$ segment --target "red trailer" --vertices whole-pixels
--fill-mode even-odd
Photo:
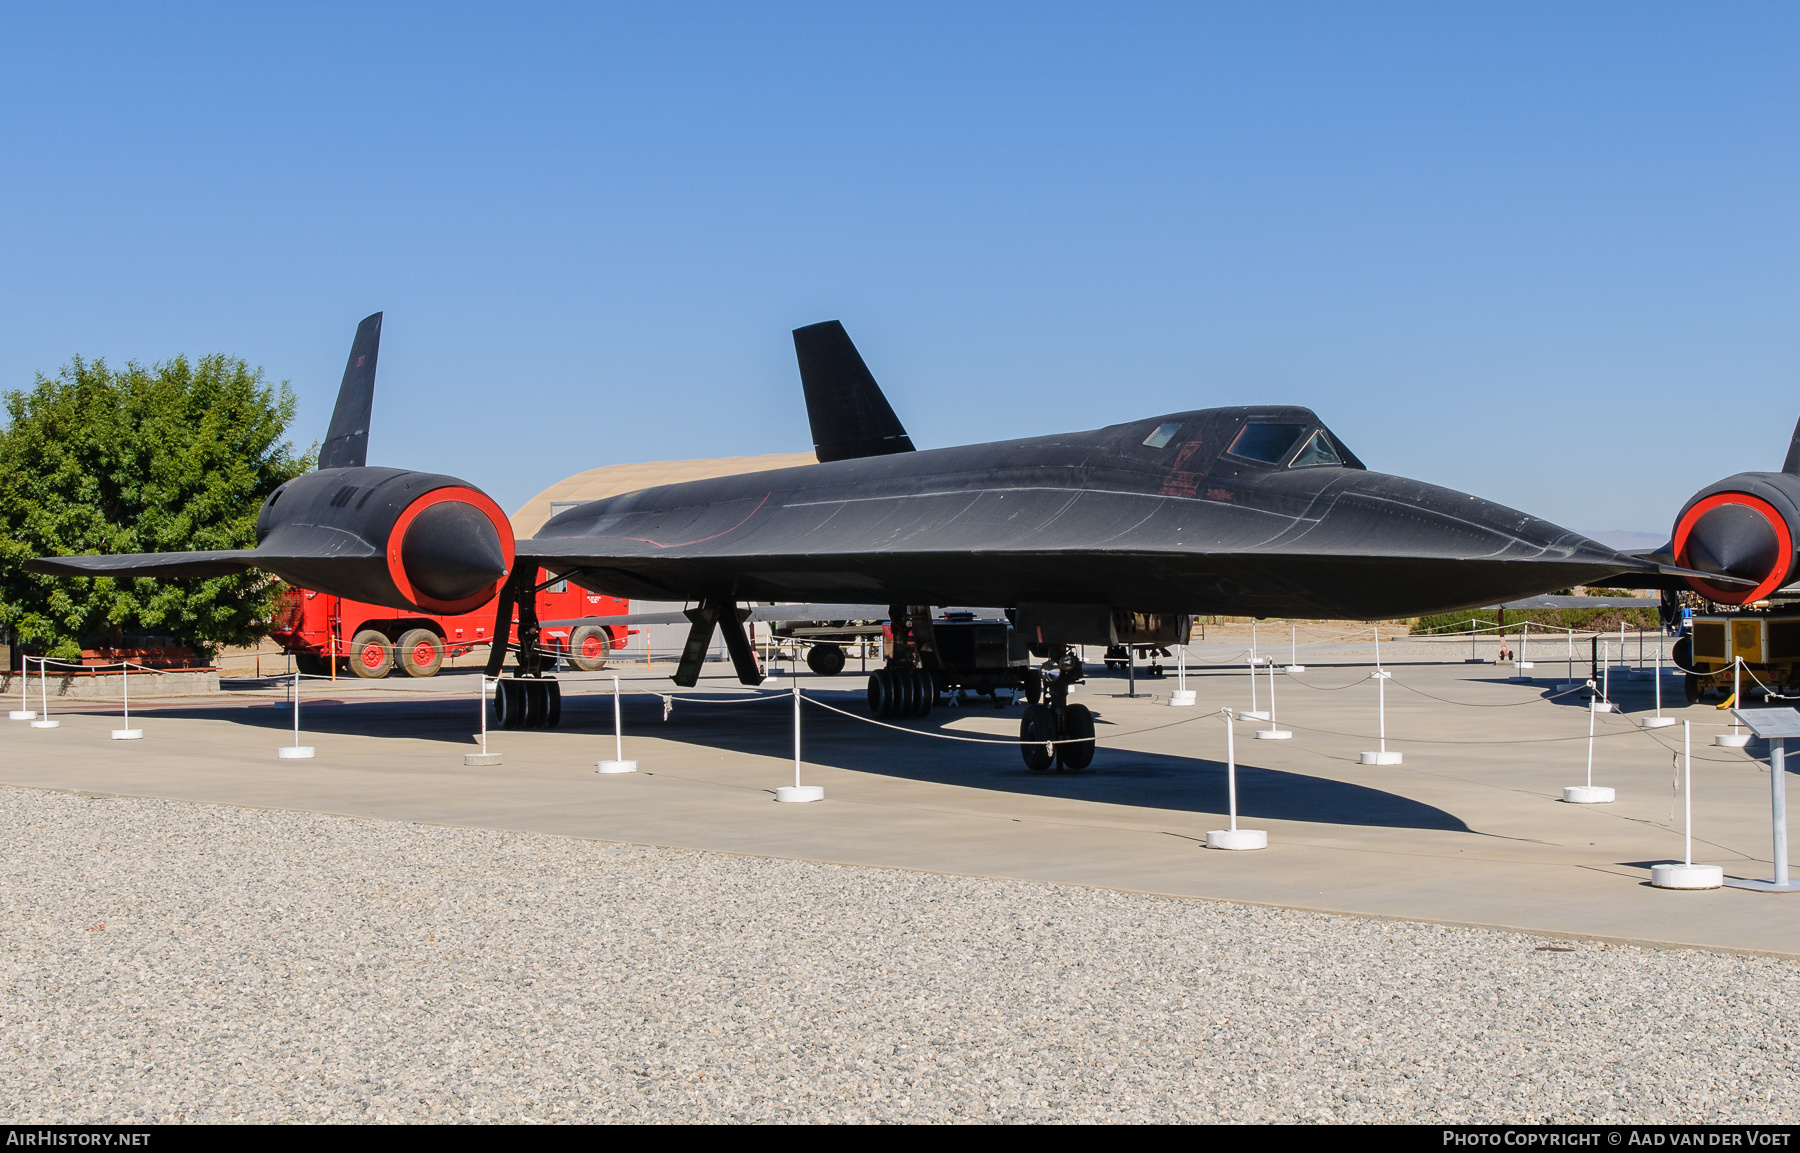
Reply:
[[[447,657],[460,656],[490,643],[495,614],[491,605],[467,614],[448,616],[368,604],[310,590],[291,588],[284,591],[272,637],[295,658],[296,669],[317,676],[330,672],[329,656],[336,655],[349,671],[366,678],[381,678],[397,667],[414,678],[436,675]],[[608,651],[623,647],[632,631],[623,626],[544,627],[539,644],[553,648],[578,669],[592,671],[606,666]],[[626,600],[591,593],[559,580],[538,592],[537,613],[540,620],[622,615],[630,611]],[[540,568],[537,582],[549,580],[549,574]],[[516,623],[508,640],[517,641]]]

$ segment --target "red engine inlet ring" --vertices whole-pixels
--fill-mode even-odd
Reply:
[[[1780,548],[1780,561],[1754,589],[1718,587],[1692,577],[1683,578],[1697,591],[1715,602],[1742,605],[1762,599],[1784,583],[1793,564],[1793,541],[1785,518],[1767,501],[1746,493],[1728,492],[1714,494],[1698,502],[1681,517],[1673,535],[1673,550],[1677,563],[1684,568],[1692,568],[1687,552],[1688,540],[1699,519],[1714,508],[1729,504],[1738,504],[1752,509],[1764,517],[1773,528]]]
[[[407,528],[420,513],[434,505],[447,502],[462,502],[478,508],[493,524],[500,537],[508,571],[512,568],[516,553],[516,543],[509,519],[486,494],[464,486],[452,486],[434,490],[419,497],[402,512],[389,535],[386,553],[388,571],[396,587],[409,601],[425,611],[444,614],[458,614],[473,611],[493,599],[504,585],[505,577],[497,578],[491,586],[472,596],[451,602],[436,600],[418,591],[409,580],[401,560],[401,550]]]

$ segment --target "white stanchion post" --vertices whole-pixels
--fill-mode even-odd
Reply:
[[[490,684],[498,684],[498,678],[489,678],[484,671],[479,674],[478,709],[481,749],[479,753],[469,753],[464,755],[464,763],[466,767],[489,767],[498,766],[503,763],[503,754],[495,752],[490,753],[487,746],[488,722],[487,724],[489,706],[488,695]]]
[[[121,662],[121,673],[123,728],[112,730],[110,736],[114,740],[130,740],[141,739],[143,735],[142,730],[130,727],[128,679],[130,661]]]
[[[9,719],[17,721],[30,721],[38,719],[36,711],[29,709],[28,704],[29,657],[24,654],[20,654],[19,682],[21,695],[20,708],[9,712]]]
[[[1673,726],[1676,722],[1675,718],[1666,718],[1661,714],[1662,657],[1660,646],[1655,656],[1654,690],[1655,696],[1655,715],[1640,722],[1643,728],[1659,728]]]
[[[1258,707],[1257,694],[1257,685],[1255,677],[1255,670],[1257,666],[1255,654],[1253,650],[1249,658],[1249,666],[1251,697],[1251,710],[1239,714],[1243,719],[1252,720],[1268,720],[1272,718]]]
[[[39,657],[40,671],[40,708],[38,718],[29,722],[32,728],[45,729],[56,728],[60,726],[60,721],[50,717],[47,705],[47,657]]]
[[[1176,689],[1172,692],[1169,702],[1170,706],[1183,707],[1193,706],[1196,701],[1196,692],[1187,688],[1185,677],[1185,644],[1177,645],[1178,676]]]
[[[293,677],[293,730],[294,742],[292,746],[277,748],[278,759],[309,759],[315,757],[315,747],[299,745],[300,731],[299,726],[300,700],[299,683],[301,674],[296,672]]]
[[[1392,766],[1403,764],[1403,755],[1398,751],[1388,751],[1385,746],[1385,681],[1391,678],[1391,674],[1379,667],[1369,677],[1378,683],[1378,750],[1361,752],[1360,763],[1368,765]]]
[[[1750,740],[1750,734],[1742,732],[1739,726],[1737,711],[1742,705],[1741,690],[1741,677],[1742,661],[1741,657],[1733,656],[1733,693],[1731,701],[1733,716],[1732,729],[1730,733],[1716,734],[1712,740],[1713,745],[1720,747],[1743,748],[1747,746]]]
[[[1525,672],[1535,667],[1528,659],[1529,621],[1522,622],[1520,648],[1514,660],[1515,673],[1508,680],[1515,683],[1530,683],[1533,678]]]
[[[1565,681],[1557,684],[1556,692],[1567,692],[1580,687],[1580,682],[1575,681],[1573,674],[1574,651],[1573,644],[1573,629],[1565,629],[1567,645],[1567,669]]]
[[[1270,707],[1269,714],[1270,728],[1255,732],[1255,739],[1278,740],[1286,740],[1292,737],[1291,731],[1281,729],[1276,721],[1276,695],[1274,671],[1275,667],[1271,658],[1268,667],[1268,687],[1270,699]]]
[[[793,686],[794,724],[793,728],[795,783],[791,786],[777,787],[776,800],[782,802],[809,802],[823,800],[824,792],[822,786],[808,786],[800,784],[801,770],[801,689],[797,682]]]
[[[1767,892],[1800,892],[1800,884],[1790,881],[1787,831],[1785,741],[1788,737],[1800,737],[1800,711],[1787,707],[1750,710],[1733,710],[1737,717],[1768,742],[1770,754],[1773,878],[1769,880],[1733,879],[1724,883],[1732,887]]]
[[[1616,706],[1610,699],[1610,649],[1608,644],[1601,643],[1601,659],[1599,695],[1598,701],[1593,707],[1599,712],[1616,712]]]
[[[1590,706],[1589,731],[1587,745],[1587,762],[1586,785],[1565,787],[1563,791],[1563,799],[1566,803],[1581,804],[1610,803],[1615,800],[1615,790],[1607,787],[1597,787],[1592,784],[1592,776],[1595,730],[1595,718],[1598,711],[1596,697],[1590,692],[1589,702]]]
[[[615,758],[611,760],[603,760],[596,763],[596,772],[602,774],[617,774],[632,773],[637,770],[637,761],[623,758],[622,737],[622,717],[619,678],[615,674],[612,678],[613,684],[613,707],[615,726]]]
[[[1221,710],[1226,720],[1227,776],[1228,792],[1228,829],[1208,831],[1206,835],[1207,848],[1231,850],[1251,850],[1267,848],[1267,833],[1263,830],[1238,829],[1237,824],[1237,799],[1234,728],[1235,719],[1230,709]]]
[[[1305,666],[1299,664],[1297,658],[1297,627],[1290,623],[1290,663],[1285,670],[1288,674],[1306,672]]]
[[[1684,860],[1682,864],[1665,863],[1652,866],[1652,886],[1676,889],[1708,889],[1721,887],[1723,883],[1722,867],[1710,865],[1696,865],[1692,862],[1691,809],[1691,723],[1684,720],[1683,761],[1684,833]]]
[[[1475,617],[1469,620],[1471,643],[1471,656],[1465,659],[1464,663],[1484,663],[1477,653],[1478,621]]]

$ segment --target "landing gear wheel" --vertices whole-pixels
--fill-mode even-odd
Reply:
[[[528,729],[543,727],[547,711],[547,695],[542,681],[515,681],[515,686],[524,698],[524,706],[521,727]]]
[[[573,666],[582,671],[597,671],[606,667],[608,650],[611,646],[610,632],[598,626],[584,625],[576,628],[571,635],[568,659]]]
[[[913,707],[909,715],[915,719],[923,718],[929,715],[936,702],[936,687],[930,672],[923,670],[914,670],[912,675],[915,685]]]
[[[544,728],[555,728],[559,726],[562,709],[560,689],[560,682],[552,680],[543,682],[546,701],[543,723]]]
[[[1054,748],[1046,743],[1055,739],[1054,716],[1049,707],[1039,704],[1032,704],[1027,707],[1022,715],[1020,727],[1020,752],[1028,769],[1039,772],[1048,770],[1055,759]]]
[[[495,726],[500,729],[515,730],[523,727],[524,713],[524,695],[519,681],[500,680],[495,685],[492,708]]]
[[[912,670],[906,669],[892,670],[892,683],[895,688],[895,703],[892,715],[898,719],[909,719],[916,715],[919,694],[917,680]]]
[[[1056,745],[1059,768],[1072,771],[1085,769],[1091,763],[1095,750],[1093,717],[1089,709],[1082,705],[1068,705],[1065,710],[1065,738],[1071,742]]]
[[[886,718],[892,714],[894,693],[891,676],[886,669],[873,672],[868,678],[867,696],[868,704],[871,715],[878,718]]]
[[[389,638],[384,634],[373,629],[358,631],[351,640],[349,668],[360,677],[367,679],[378,679],[386,677],[392,669],[393,661]]]
[[[836,644],[818,643],[811,646],[807,656],[807,663],[812,672],[821,676],[835,676],[843,670],[846,660],[842,647]]]
[[[445,654],[440,638],[429,629],[414,629],[402,634],[396,646],[396,653],[401,667],[408,676],[419,678],[433,676],[441,670]]]

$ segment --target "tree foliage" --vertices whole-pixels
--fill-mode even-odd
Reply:
[[[263,499],[277,486],[311,467],[311,453],[299,456],[283,438],[296,402],[286,382],[271,387],[242,360],[216,353],[191,363],[183,356],[147,368],[134,362],[115,372],[102,361],[73,360],[53,378],[38,376],[33,389],[6,392],[7,425],[0,429],[0,622],[16,639],[68,660],[78,654],[81,640],[139,632],[163,633],[207,651],[265,636],[273,591],[269,577],[253,572],[208,579],[74,578],[31,575],[22,566],[32,556],[253,548],[256,514]]]

